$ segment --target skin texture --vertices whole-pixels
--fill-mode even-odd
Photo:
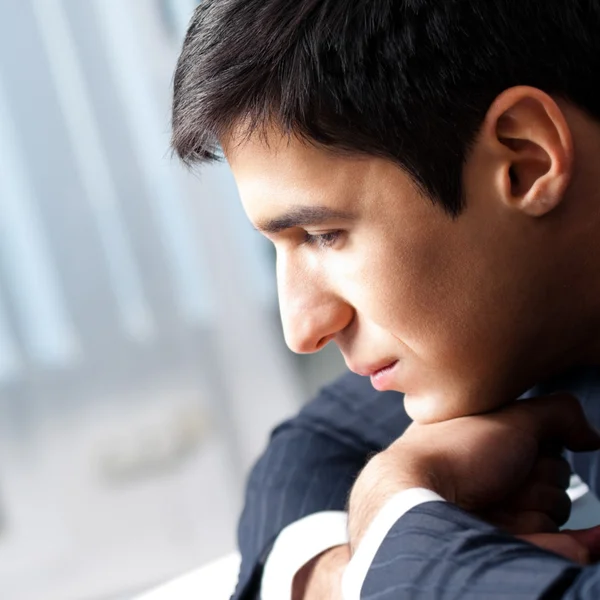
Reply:
[[[301,208],[334,210],[345,214],[307,225],[263,232],[276,246],[280,307],[287,345],[295,352],[316,352],[331,340],[338,345],[350,369],[362,374],[397,359],[398,363],[381,388],[404,392],[407,412],[414,420],[424,423],[484,412],[505,404],[545,376],[576,362],[597,360],[600,266],[595,239],[600,223],[600,184],[592,159],[600,154],[600,126],[571,105],[557,101],[536,89],[523,87],[507,90],[492,104],[463,171],[466,211],[454,220],[419,192],[408,175],[395,164],[379,158],[340,155],[281,133],[275,126],[264,134],[245,135],[241,127],[222,142],[248,217],[260,230],[287,219]]]
[[[573,451],[592,451],[600,448],[600,436],[588,423],[577,400],[567,395],[554,395],[515,403],[490,414],[459,418],[440,423],[423,425],[414,422],[402,436],[385,451],[378,454],[368,463],[355,484],[349,503],[350,537],[352,545],[358,545],[364,533],[364,527],[372,518],[366,511],[378,512],[380,506],[391,496],[406,489],[421,487],[433,490],[447,500],[471,512],[477,512],[499,503],[512,503],[515,493],[522,499],[536,465],[540,460],[539,446],[550,439]],[[545,519],[534,528],[552,531],[549,519]],[[560,482],[556,481],[555,488],[564,489]],[[371,501],[374,489],[378,500]]]
[[[398,442],[372,460],[356,482],[350,506],[351,538],[355,544],[389,495],[410,487],[437,488],[441,495],[536,544],[585,563],[600,551],[600,531],[551,534],[564,512],[564,485],[538,477],[544,459],[532,441],[555,441],[553,428],[523,434],[527,414],[516,413],[499,448],[520,448],[501,457],[504,466],[491,465],[490,437],[488,416],[470,417],[500,410],[540,380],[577,363],[596,364],[600,357],[600,254],[596,249],[600,222],[600,125],[574,106],[528,86],[508,89],[491,105],[464,167],[463,182],[466,210],[455,220],[427,198],[397,164],[372,156],[346,156],[282,133],[274,123],[268,131],[247,135],[242,122],[222,143],[250,221],[275,244],[281,314],[287,345],[297,353],[315,352],[331,341],[338,345],[350,369],[364,375],[397,361],[387,376],[373,380],[377,388],[404,391],[406,411],[416,423]],[[347,548],[339,548],[323,554],[297,574],[294,598],[336,597]],[[568,421],[574,405],[566,403],[554,412],[559,421]],[[422,473],[438,473],[437,481],[423,481]],[[477,481],[477,489],[464,494],[463,485]],[[471,464],[463,473],[446,467]],[[476,491],[480,502],[463,501]],[[481,457],[476,466],[468,462],[470,456]],[[439,441],[432,455],[431,440]]]
[[[524,480],[510,489],[501,490],[506,496],[500,503],[495,496],[491,505],[485,502],[480,514],[484,519],[521,538],[542,548],[553,551],[580,564],[588,564],[600,556],[600,527],[584,531],[572,531],[557,533],[559,525],[563,524],[568,514],[564,512],[569,503],[565,490],[569,485],[570,467],[567,461],[554,455],[537,457],[526,451],[524,457],[519,456],[517,466],[525,472]],[[293,583],[293,600],[341,599],[341,584],[343,572],[351,557],[351,550],[349,545],[335,547],[323,553],[305,565],[297,574]],[[353,506],[352,523],[359,527],[368,524],[369,516],[360,514],[360,510],[376,510],[387,498],[389,493],[397,493],[396,478],[399,474],[398,463],[405,464],[404,456],[397,456],[398,451],[404,454],[400,444],[396,444],[369,464],[359,479],[353,494],[354,499],[358,498],[359,507]],[[561,423],[573,423],[569,431],[575,431],[578,439],[587,428],[577,407],[569,407],[568,399],[561,409],[568,412],[568,419],[558,418]],[[450,424],[452,435],[469,436],[478,430],[472,423],[461,423],[455,421]],[[430,426],[421,426],[421,431],[408,433],[409,438],[415,434],[425,440]],[[490,441],[483,431],[478,438],[487,447]],[[444,461],[449,449],[443,445],[438,450]],[[489,474],[490,465],[486,460],[478,464]],[[595,432],[591,432],[589,443],[594,447]],[[504,435],[508,434],[513,444],[514,432],[504,430]],[[386,468],[392,468],[393,476],[385,476]],[[459,455],[459,464],[470,457]],[[527,440],[518,440],[526,447],[531,447]],[[370,488],[368,497],[361,487]],[[534,461],[533,467],[527,464],[527,458]],[[365,497],[371,499],[363,509]],[[442,482],[445,471],[437,479]],[[468,475],[481,476],[475,472]]]
[[[466,510],[476,513],[494,505],[518,506],[529,513],[527,490],[540,463],[540,447],[551,440],[573,451],[591,451],[600,449],[600,434],[588,423],[578,401],[569,395],[557,395],[517,402],[490,414],[459,418],[440,423],[423,425],[413,423],[399,439],[369,462],[359,477],[352,491],[349,504],[349,524],[350,542],[353,549],[359,544],[370,522],[389,498],[404,490],[421,487],[436,491],[442,497]],[[534,529],[529,534],[551,531],[553,526],[547,514],[534,508],[526,523]],[[586,540],[577,534],[548,536],[522,536],[547,548],[553,548],[552,542],[567,538],[584,544]],[[578,558],[583,561],[598,553],[600,537],[600,528],[590,539],[589,555]],[[547,479],[548,489],[565,489],[558,476],[554,481]],[[506,451],[489,452],[490,447]],[[560,544],[555,550],[565,549]]]
[[[344,570],[350,559],[350,550],[349,545],[341,545],[324,552],[316,557],[297,573],[293,583],[293,591],[292,600],[306,600],[315,599],[342,600],[341,583]]]

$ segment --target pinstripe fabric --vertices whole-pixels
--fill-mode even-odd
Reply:
[[[598,600],[600,596],[600,566],[593,566],[583,569],[566,560],[506,535],[450,504],[430,503],[419,506],[402,517],[390,531],[377,553],[365,580],[361,593],[361,600],[394,600],[405,598],[412,600],[452,600],[509,599],[548,600],[558,598],[574,600]],[[533,396],[568,390],[579,398],[590,420],[600,427],[600,368],[579,368],[533,389],[526,396]],[[568,454],[573,468],[598,495],[597,481],[598,453]]]
[[[245,506],[238,526],[238,540],[242,561],[238,585],[233,599],[257,599],[263,563],[274,541],[283,528],[302,517],[323,510],[343,510],[354,479],[370,455],[383,449],[399,436],[410,423],[403,407],[401,394],[394,392],[378,393],[371,387],[369,379],[349,373],[322,390],[316,399],[305,407],[298,416],[284,423],[273,432],[269,446],[250,474],[246,490]]]
[[[321,510],[343,509],[353,481],[370,455],[383,449],[402,433],[410,422],[402,406],[402,395],[394,392],[379,393],[373,390],[368,379],[349,374],[326,388],[294,418],[284,423],[274,431],[268,448],[251,473],[247,486],[245,507],[237,530],[242,564],[235,600],[257,599],[262,566],[274,540],[283,528],[302,517]],[[459,598],[464,599],[507,598],[599,598],[600,572],[596,578],[588,570],[579,571],[568,562],[509,538],[453,506],[428,504],[414,509],[396,524],[380,548],[363,587],[363,598],[387,600],[401,598]],[[569,390],[579,397],[591,421],[600,426],[600,368],[576,369],[534,389],[527,396]],[[577,473],[599,494],[596,453],[568,456]],[[491,542],[496,546],[493,553],[485,550]]]
[[[418,600],[433,600],[532,599],[556,597],[548,595],[550,590],[555,590],[565,582],[570,583],[580,572],[571,562],[502,533],[450,504],[444,503],[428,503],[416,507],[396,523],[381,546],[372,564],[362,589],[361,600],[397,600],[403,598]],[[493,543],[493,551],[488,547]]]

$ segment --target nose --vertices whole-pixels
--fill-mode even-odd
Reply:
[[[278,284],[280,309],[285,339],[288,346],[293,352],[301,354],[312,353],[319,351],[341,331],[351,323],[354,317],[354,310],[352,306],[331,290],[327,288],[319,278],[310,278],[305,272],[299,277],[293,277],[291,273],[284,274],[278,268]]]

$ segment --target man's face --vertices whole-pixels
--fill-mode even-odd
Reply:
[[[224,144],[248,218],[275,244],[280,306],[286,341],[293,352],[315,352],[332,340],[338,345],[351,371],[370,376],[376,389],[404,391],[407,412],[415,421],[428,422],[486,411],[514,398],[540,374],[538,366],[557,359],[549,342],[548,321],[554,318],[548,283],[554,276],[544,244],[527,218],[495,201],[493,191],[487,183],[485,158],[465,170],[467,209],[455,220],[417,190],[408,175],[396,165],[383,159],[341,156],[273,132],[267,140],[257,135],[239,144]]]

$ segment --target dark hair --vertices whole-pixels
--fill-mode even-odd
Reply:
[[[462,209],[462,168],[470,147],[491,103],[503,90],[516,85],[529,85],[570,100],[595,117],[600,117],[600,2],[596,0],[203,0],[194,15],[183,46],[174,80],[173,123],[173,148],[187,163],[217,158],[220,139],[242,122],[249,134],[274,121],[285,132],[338,151],[387,157],[403,167],[424,191],[454,216]]]

